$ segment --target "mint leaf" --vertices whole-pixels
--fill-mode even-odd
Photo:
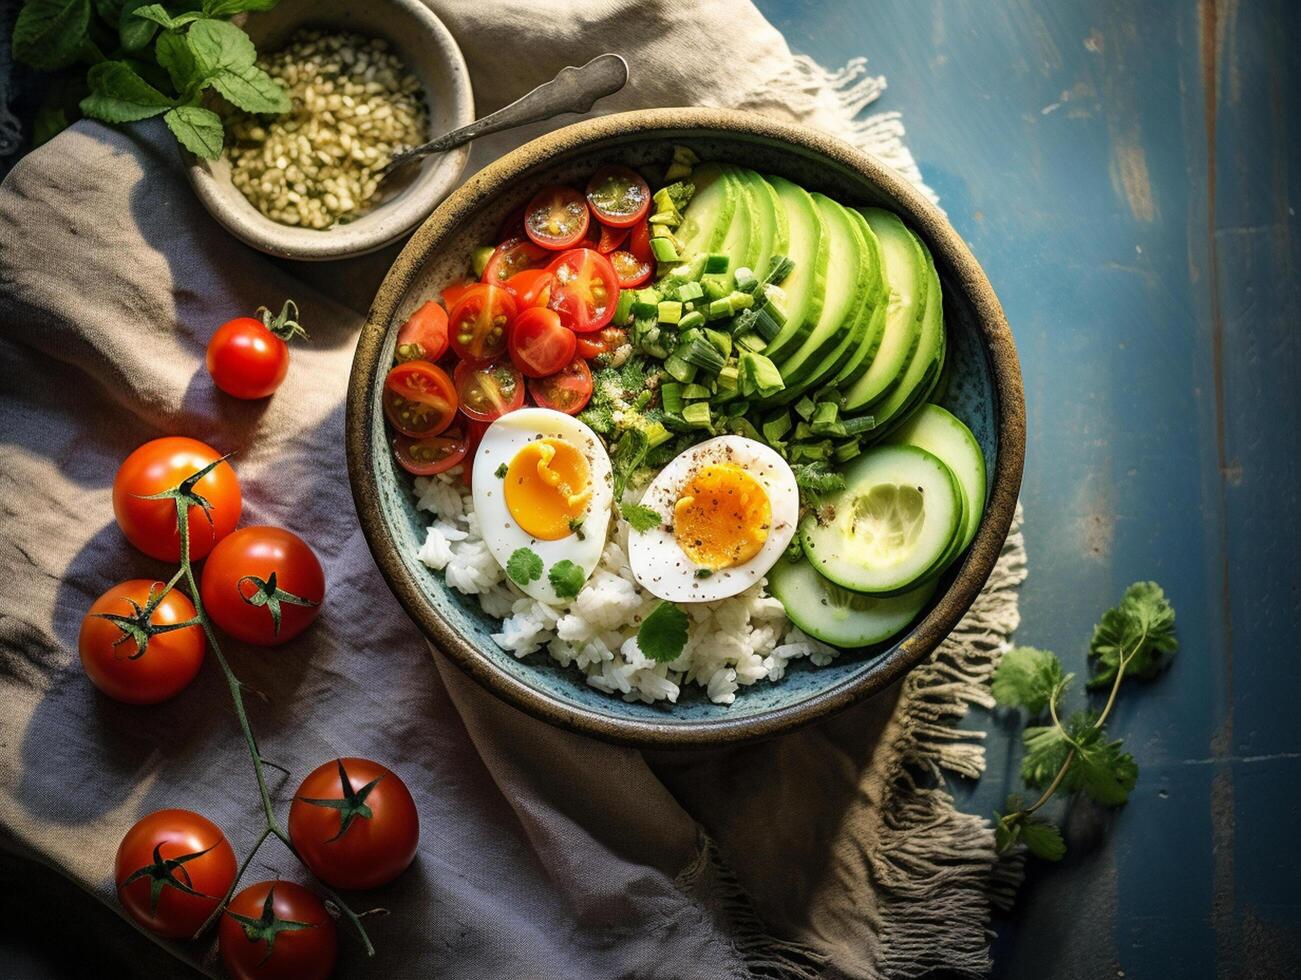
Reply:
[[[37,69],[50,70],[66,67],[74,62],[87,38],[91,13],[90,0],[29,0],[19,12],[14,25],[11,48],[14,59]]]
[[[639,533],[647,532],[663,524],[664,520],[661,514],[652,508],[637,504],[620,504],[619,509],[621,514],[629,523],[633,530]]]
[[[168,111],[164,117],[166,123],[181,144],[192,153],[204,159],[215,159],[220,155],[224,141],[224,131],[220,117],[210,110],[196,106],[179,106]]]
[[[204,0],[203,11],[206,16],[215,18],[224,17],[229,17],[242,12],[265,11],[273,9],[280,0]]]
[[[1126,802],[1137,781],[1138,767],[1132,756],[1123,750],[1121,740],[1108,741],[1104,729],[1096,727],[1097,713],[1090,711],[1080,711],[1068,720],[1066,728],[1077,750],[1062,785],[1069,791],[1081,791],[1095,802],[1106,806],[1116,806]]]
[[[197,11],[189,11],[173,16],[159,3],[148,3],[133,10],[133,15],[138,18],[143,18],[156,24],[165,29],[176,29],[203,18],[204,14]]]
[[[111,123],[131,122],[159,115],[173,105],[173,101],[141,78],[128,63],[120,61],[106,61],[92,66],[88,74],[91,93],[81,100],[80,107],[85,115]]]
[[[523,547],[514,551],[510,556],[506,565],[506,571],[511,580],[522,587],[527,584],[540,578],[543,570],[543,562],[540,556],[530,548]]]
[[[1020,838],[1034,855],[1042,859],[1055,862],[1061,860],[1066,851],[1065,843],[1057,826],[1045,820],[1031,817],[1020,823]]]
[[[571,599],[577,596],[586,580],[586,574],[582,568],[568,559],[563,559],[553,565],[548,574],[548,579],[556,593],[561,599]]]
[[[237,69],[227,68],[218,70],[210,79],[212,86],[233,105],[250,113],[281,114],[290,111],[291,103],[283,88],[268,74],[253,64]]]
[[[166,70],[174,88],[181,93],[201,79],[192,51],[183,35],[169,31],[160,35],[155,45],[155,56],[158,64]]]
[[[1070,676],[1064,676],[1060,662],[1054,653],[1030,647],[1015,647],[1005,653],[994,675],[991,688],[996,701],[1004,707],[1024,707],[1034,716],[1046,708],[1060,685],[1066,685]]]
[[[637,635],[638,646],[646,657],[658,663],[671,662],[681,655],[687,641],[689,620],[685,612],[674,603],[663,601],[642,622]]]
[[[256,59],[256,51],[252,41],[241,29],[228,22],[210,19],[201,19],[193,23],[186,35],[199,69],[205,77],[214,75],[221,69],[239,70],[253,65]]]
[[[140,51],[147,47],[158,31],[159,25],[154,21],[136,16],[137,11],[153,4],[148,0],[127,0],[122,7],[118,22],[118,32],[123,48],[130,52]]]
[[[1125,675],[1149,679],[1166,667],[1179,645],[1174,632],[1176,614],[1160,586],[1153,582],[1139,582],[1130,586],[1117,606],[1105,613],[1095,628],[1090,645],[1090,656],[1095,659],[1095,672],[1088,681],[1089,687],[1100,687],[1113,683],[1123,657],[1126,663]]]

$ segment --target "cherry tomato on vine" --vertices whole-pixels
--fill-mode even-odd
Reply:
[[[480,281],[471,279],[451,284],[443,289],[441,295],[445,307],[449,312],[471,288],[480,285]]]
[[[93,603],[82,621],[78,641],[79,655],[87,675],[99,690],[117,701],[134,704],[156,704],[176,695],[193,680],[201,666],[207,648],[201,625],[174,628],[178,624],[192,621],[197,613],[189,599],[175,588],[162,595],[165,583],[147,579],[132,579],[110,588]],[[143,613],[153,604],[146,621]],[[120,617],[117,622],[104,616]]]
[[[270,396],[283,381],[288,370],[289,352],[286,342],[297,336],[305,336],[305,332],[297,321],[298,311],[294,302],[288,299],[276,317],[265,306],[259,309],[259,318],[239,317],[226,322],[213,335],[206,350],[206,365],[217,387],[231,396],[242,399],[260,399]]]
[[[400,328],[396,342],[395,359],[400,363],[412,360],[438,361],[448,348],[448,314],[437,301],[429,300],[416,310]]]
[[[234,529],[242,508],[240,488],[233,468],[211,447],[197,440],[183,437],[164,437],[142,444],[123,461],[114,478],[112,500],[117,523],[130,543],[151,557],[170,562],[178,561],[181,553],[175,498],[143,499],[175,488],[205,467],[217,464],[195,483],[191,492],[208,503],[208,515],[199,504],[190,504],[187,513],[190,559],[202,559],[221,538]]]
[[[449,312],[450,347],[464,361],[475,364],[485,364],[505,353],[507,326],[518,310],[515,299],[505,287],[500,285],[481,284],[467,292]]]
[[[643,220],[632,227],[625,247],[640,261],[648,263],[653,263],[653,251],[651,245],[651,234],[649,222]]]
[[[512,276],[504,283],[505,287],[516,299],[518,309],[522,310],[534,306],[544,307],[548,305],[551,287],[554,280],[553,274],[543,269],[532,269],[519,272]]]
[[[393,445],[395,458],[403,469],[416,476],[430,476],[445,471],[463,460],[469,450],[465,437],[458,427],[454,426],[440,435],[418,439],[413,439],[399,434],[394,437]]]
[[[609,254],[622,246],[630,233],[628,228],[617,228],[600,223],[601,232],[595,249],[602,254]]]
[[[620,290],[616,273],[606,257],[591,249],[581,248],[563,252],[547,268],[555,277],[549,306],[559,313],[563,324],[578,333],[594,332],[605,326],[613,318]]]
[[[552,374],[567,365],[574,355],[577,341],[574,332],[561,324],[559,315],[554,310],[532,307],[521,312],[512,323],[509,337],[508,348],[511,361],[526,377],[537,378]]]
[[[242,889],[227,905],[218,929],[219,950],[227,973],[235,980],[324,980],[333,972],[337,959],[338,944],[336,925],[321,900],[305,887],[292,882],[277,880],[257,883]]]
[[[120,903],[138,924],[162,937],[188,940],[211,915],[231,887],[236,875],[236,859],[232,848],[219,827],[200,814],[181,809],[164,809],[144,816],[130,828],[121,841],[115,857],[114,878]]]
[[[573,188],[563,185],[554,185],[539,192],[526,206],[524,223],[526,233],[531,240],[542,247],[554,250],[565,249],[580,241],[587,234],[590,221],[590,214],[584,196]]]
[[[204,608],[217,626],[238,640],[261,646],[279,645],[297,636],[318,617],[325,592],[325,578],[321,564],[308,544],[292,532],[272,526],[251,526],[237,530],[222,540],[205,561],[200,588]]]
[[[525,388],[522,374],[508,359],[504,358],[492,364],[479,366],[463,362],[455,368],[454,377],[460,400],[460,411],[471,419],[488,423],[522,405],[525,397]]]
[[[586,334],[578,338],[577,353],[585,359],[590,360],[598,356],[611,354],[627,343],[627,332],[624,328],[609,326],[594,334]]]
[[[626,167],[610,164],[598,170],[588,182],[586,197],[592,211],[601,222],[616,227],[626,227],[634,224],[646,216],[652,200],[648,183],[637,173]]]
[[[633,288],[641,286],[650,280],[653,270],[652,262],[640,260],[629,251],[619,249],[612,252],[608,257],[617,277],[620,288]]]
[[[399,776],[378,763],[358,758],[342,758],[323,764],[307,776],[297,791],[289,813],[288,828],[292,842],[310,871],[331,887],[352,890],[376,888],[390,882],[409,866],[417,850],[419,831],[418,815],[412,796]]]
[[[454,419],[457,407],[457,397],[454,385],[444,369],[421,359],[396,365],[389,371],[384,382],[383,405],[387,419],[399,433],[415,438],[437,435],[446,429]]]
[[[524,238],[508,238],[496,247],[484,269],[481,281],[486,284],[503,285],[509,279],[521,272],[531,269],[544,268],[552,257],[552,252]]]
[[[593,387],[592,375],[586,362],[580,357],[574,359],[562,370],[544,378],[530,379],[528,383],[529,392],[537,406],[574,415],[583,409],[591,398]]]

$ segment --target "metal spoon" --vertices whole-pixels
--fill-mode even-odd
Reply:
[[[431,154],[445,152],[481,137],[527,124],[542,121],[566,112],[582,113],[588,111],[595,102],[622,89],[628,78],[628,64],[619,54],[607,53],[598,56],[581,67],[565,67],[551,80],[537,87],[514,102],[478,120],[426,143],[397,153],[381,171],[381,181],[407,164]]]

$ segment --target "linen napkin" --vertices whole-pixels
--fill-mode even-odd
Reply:
[[[166,805],[193,808],[216,820],[242,854],[262,826],[252,777],[220,677],[211,665],[173,702],[133,708],[102,698],[83,676],[75,653],[78,624],[92,600],[116,581],[170,571],[132,551],[113,524],[109,488],[118,462],[145,439],[185,433],[232,452],[245,496],[244,523],[279,523],[308,538],[325,565],[329,589],[321,618],[303,637],[270,652],[228,644],[236,673],[258,694],[248,708],[264,754],[294,775],[269,774],[281,811],[308,770],[341,754],[375,758],[403,775],[423,820],[420,852],[411,870],[353,907],[384,906],[388,917],[368,920],[378,955],[367,962],[343,925],[341,975],[479,977],[911,977],[933,968],[986,971],[990,888],[1000,888],[987,821],[958,813],[942,784],[942,768],[974,777],[984,765],[978,740],[952,729],[968,703],[989,703],[982,686],[1016,622],[1016,591],[1025,557],[1015,532],[992,581],[956,634],[897,690],[821,725],[765,744],[720,752],[644,755],[558,731],[494,700],[427,646],[383,585],[356,523],[342,456],[343,397],[356,329],[392,253],[318,267],[273,261],[224,235],[189,191],[170,137],[149,123],[122,132],[83,122],[20,162],[0,187],[0,689],[0,840],[116,910],[110,875],[116,843],[139,815]],[[859,59],[835,74],[791,53],[778,32],[744,0],[696,2],[432,2],[465,49],[481,115],[605,49],[628,56],[632,82],[600,110],[693,103],[746,108],[823,127],[869,150],[920,182],[895,113],[857,118],[885,87]],[[311,341],[296,347],[288,380],[268,403],[237,403],[214,390],[202,362],[208,336],[221,321],[291,297],[298,301]],[[303,876],[293,857],[268,844],[247,879]],[[160,943],[183,963],[213,973],[210,944]],[[534,134],[523,130],[476,144],[471,169]]]

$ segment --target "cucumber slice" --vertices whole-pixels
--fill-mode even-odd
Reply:
[[[929,452],[914,446],[880,445],[860,454],[845,471],[846,488],[825,496],[800,525],[800,537],[805,554],[818,573],[847,589],[879,595],[904,592],[940,570],[940,562],[963,529],[963,496],[955,478],[946,465]]]
[[[881,247],[886,279],[890,294],[883,337],[876,353],[867,369],[846,392],[843,410],[848,412],[863,408],[880,398],[896,384],[914,354],[921,335],[921,318],[924,311],[927,287],[926,262],[919,241],[893,213],[879,209],[859,209],[875,234]]]
[[[986,497],[986,464],[978,442],[964,423],[942,407],[926,403],[900,428],[891,436],[890,443],[916,446],[938,457],[953,473],[964,495],[965,509],[964,529],[957,550],[958,554],[966,548],[974,537],[984,512]]]
[[[738,186],[734,180],[726,178],[724,169],[716,163],[705,163],[697,167],[691,176],[695,191],[684,213],[676,235],[682,247],[682,259],[690,258],[696,255],[719,251],[727,235],[735,213],[739,196]]]
[[[781,601],[789,619],[809,636],[838,647],[851,649],[880,643],[894,636],[909,625],[933,595],[937,584],[934,579],[896,596],[870,596],[845,589],[820,576],[807,560],[790,561],[783,558],[768,572],[768,587],[772,595]]]
[[[787,217],[790,238],[789,255],[795,266],[781,286],[784,296],[779,305],[786,317],[785,324],[765,349],[764,354],[774,361],[797,349],[819,320],[825,297],[827,269],[829,257],[829,237],[819,210],[808,193],[801,187],[780,177],[768,177],[777,194]]]

